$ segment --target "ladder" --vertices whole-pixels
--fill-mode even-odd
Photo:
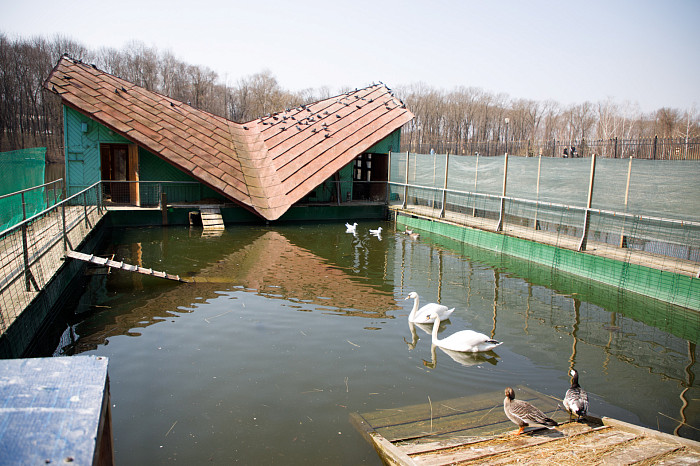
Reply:
[[[105,258],[86,254],[71,250],[66,251],[66,257],[94,264],[123,270],[175,281],[182,282],[187,282],[176,275],[172,275],[165,272],[139,267],[135,265],[127,264],[122,261],[120,262],[115,261]]]

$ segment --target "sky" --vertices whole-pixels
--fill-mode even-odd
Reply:
[[[609,101],[651,112],[663,107],[699,110],[700,101],[700,0],[587,0],[583,1],[551,0],[432,1],[394,0],[246,0],[168,0],[124,0],[113,2],[74,0],[0,0],[0,32],[12,38],[67,36],[93,50],[103,47],[122,49],[135,40],[163,52],[169,51],[182,62],[209,68],[217,73],[221,82],[232,85],[243,78],[269,69],[281,87],[290,91],[326,87],[334,94],[343,88],[359,88],[381,81],[391,88],[418,84],[447,91],[460,87],[476,87],[495,94],[504,93],[514,99],[553,100],[563,105]]]

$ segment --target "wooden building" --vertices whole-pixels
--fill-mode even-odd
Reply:
[[[63,100],[67,190],[73,193],[102,180],[105,199],[114,203],[137,206],[158,205],[163,184],[155,191],[153,182],[171,182],[167,187],[167,202],[200,202],[204,200],[226,202],[241,206],[265,220],[277,220],[292,206],[301,202],[343,202],[359,197],[378,198],[387,188],[371,182],[386,182],[388,173],[388,152],[399,150],[401,126],[413,118],[413,114],[381,83],[324,100],[279,112],[242,124],[233,122],[133,84],[80,61],[63,56],[43,85]]]

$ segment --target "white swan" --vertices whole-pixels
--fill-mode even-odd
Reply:
[[[471,330],[465,330],[459,331],[443,339],[438,339],[438,329],[440,325],[440,317],[438,316],[434,320],[432,335],[432,343],[442,349],[459,352],[481,352],[490,351],[502,343],[492,339],[485,335]]]
[[[382,229],[382,227],[378,227],[377,229],[371,229],[369,230],[370,234],[377,236],[381,235]]]
[[[414,304],[411,312],[409,315],[409,321],[423,324],[435,322],[435,315],[439,315],[441,320],[447,320],[454,311],[454,308],[450,309],[446,306],[435,303],[429,303],[419,309],[419,296],[416,292],[412,292],[404,299],[407,300],[413,298],[414,300]]]
[[[345,223],[346,229],[346,233],[350,233],[355,234],[356,232],[357,222],[352,223],[354,224]]]

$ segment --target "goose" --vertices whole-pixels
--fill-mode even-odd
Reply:
[[[567,391],[563,400],[564,408],[570,413],[570,420],[573,415],[578,415],[577,422],[580,422],[582,416],[586,416],[588,408],[588,397],[586,391],[581,388],[578,383],[578,373],[574,368],[569,372],[572,377],[571,386]]]
[[[460,352],[482,352],[489,351],[501,344],[502,342],[492,339],[485,335],[471,330],[463,330],[455,333],[443,339],[439,339],[437,335],[440,324],[440,317],[436,316],[433,324],[432,339],[433,344],[445,350]]]
[[[381,235],[382,229],[382,227],[378,227],[377,229],[371,229],[369,230],[370,234],[377,236]]]
[[[352,223],[354,224],[345,223],[346,229],[346,233],[350,233],[355,234],[356,232],[357,222]]]
[[[539,409],[527,401],[519,400],[515,400],[515,391],[510,387],[505,388],[504,411],[507,417],[514,423],[519,426],[519,430],[513,434],[520,435],[530,423],[535,423],[547,426],[558,426],[557,422],[548,417]]]
[[[410,293],[404,300],[414,299],[414,304],[411,312],[409,315],[409,321],[424,324],[429,323],[433,323],[435,319],[435,315],[439,315],[442,320],[447,320],[454,311],[454,308],[450,309],[446,306],[435,303],[429,303],[419,309],[419,296],[415,291]]]
[[[413,230],[409,230],[407,226],[405,228],[404,234],[409,235],[413,234]]]

